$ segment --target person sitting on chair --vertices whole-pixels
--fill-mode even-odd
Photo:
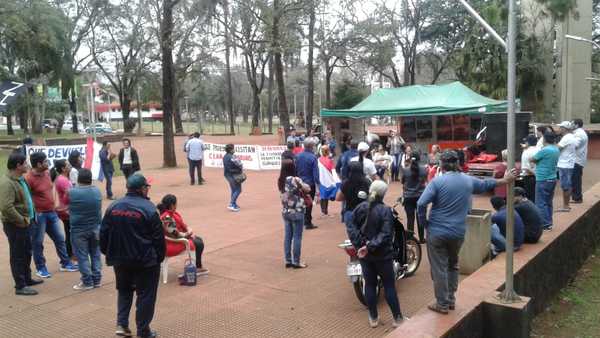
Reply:
[[[171,194],[164,196],[161,202],[157,207],[159,211],[165,232],[167,248],[166,253],[167,257],[175,256],[186,250],[186,244],[168,239],[188,239],[190,250],[195,250],[195,259],[197,270],[197,275],[203,275],[208,274],[209,270],[203,267],[201,258],[204,248],[204,241],[192,231],[184,222],[181,215],[176,211],[177,207],[177,197]]]

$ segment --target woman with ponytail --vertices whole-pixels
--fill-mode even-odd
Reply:
[[[171,194],[165,195],[157,206],[163,225],[164,232],[166,237],[177,239],[184,238],[188,239],[190,250],[195,251],[195,261],[197,269],[197,275],[203,275],[208,274],[209,270],[203,267],[202,262],[202,255],[204,248],[204,243],[201,237],[196,235],[183,220],[182,216],[177,211],[177,197]],[[184,243],[166,240],[166,256],[170,257],[178,255],[186,249]]]
[[[71,165],[65,159],[54,161],[54,166],[50,172],[51,178],[54,183],[55,196],[55,200],[58,200],[58,205],[55,210],[64,227],[66,248],[69,257],[74,257],[72,249],[71,238],[70,234],[69,193],[70,190],[73,186],[69,178],[71,170]]]
[[[394,318],[393,326],[398,327],[404,319],[401,312],[395,286],[395,277],[393,265],[393,230],[394,218],[391,208],[384,204],[383,200],[388,187],[385,182],[378,180],[370,184],[368,201],[363,202],[356,207],[353,213],[352,221],[348,227],[348,233],[353,246],[358,249],[358,255],[365,282],[365,296],[369,312],[369,325],[374,328],[378,326],[377,296],[376,287],[380,276],[384,289],[385,297]]]
[[[410,167],[406,168],[402,168],[402,176],[401,181],[403,185],[403,204],[407,217],[407,227],[409,230],[414,232],[414,225],[416,216],[417,202],[424,190],[426,184],[428,173],[427,169],[419,164],[420,160],[420,154],[414,151],[410,160]],[[417,218],[418,233],[420,242],[424,244],[424,228],[420,221]]]
[[[377,170],[373,161],[367,157],[370,149],[369,145],[365,142],[360,142],[357,148],[359,155],[350,159],[350,162],[358,162],[362,165],[364,174],[366,177],[372,180],[376,180],[378,178],[377,174]]]

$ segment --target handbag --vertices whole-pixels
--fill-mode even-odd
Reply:
[[[233,177],[234,181],[239,184],[243,183],[247,179],[247,175],[244,173],[242,172],[238,174],[234,174]]]
[[[187,286],[195,286],[197,283],[197,269],[192,260],[190,256],[185,260],[184,265],[184,272],[179,281],[180,285]]]

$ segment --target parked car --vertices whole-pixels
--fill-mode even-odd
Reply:
[[[114,133],[114,132],[111,126],[107,123],[96,123],[94,126],[96,135],[97,134],[110,134]],[[85,127],[85,132],[88,134],[92,134],[93,130],[91,127],[87,127],[86,129]]]

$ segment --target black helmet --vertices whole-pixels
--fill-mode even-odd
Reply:
[[[456,151],[452,150],[446,150],[441,154],[440,159],[441,162],[450,163],[458,162],[459,159],[458,154]]]

